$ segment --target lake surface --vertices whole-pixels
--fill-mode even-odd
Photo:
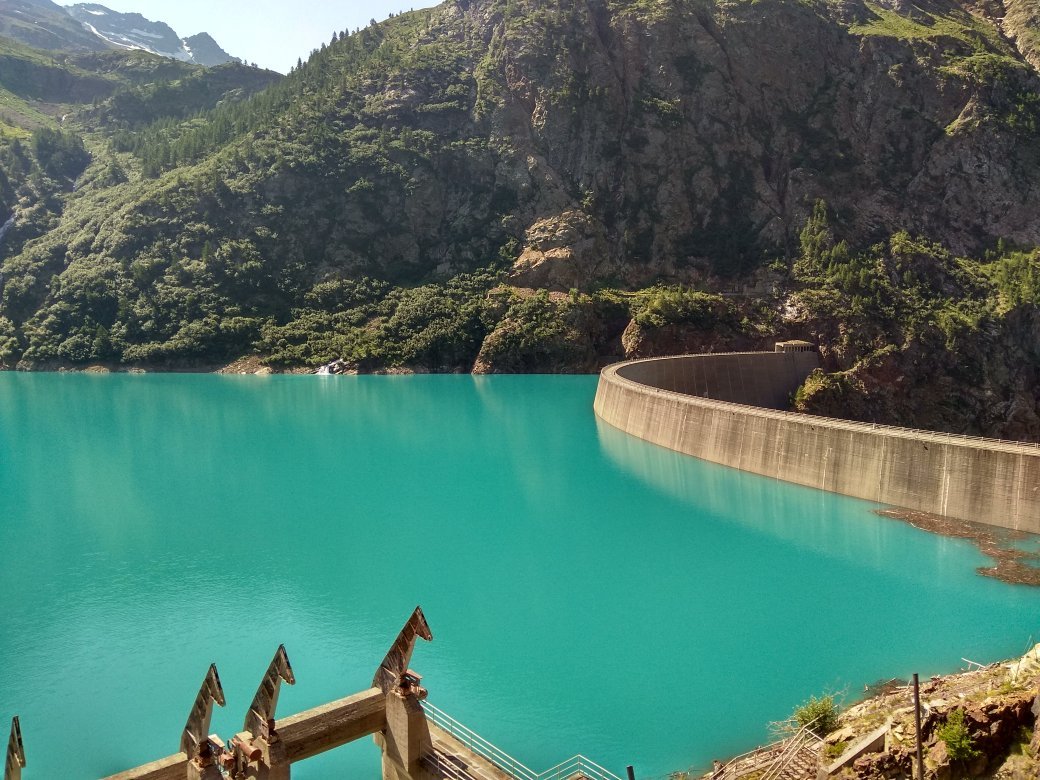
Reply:
[[[626,763],[644,780],[745,750],[767,738],[767,722],[782,719],[811,694],[846,689],[853,694],[878,678],[953,671],[966,659],[987,662],[1019,654],[1040,634],[1040,591],[980,577],[973,570],[985,560],[969,543],[936,537],[872,514],[873,505],[729,470],[660,449],[597,423],[592,411],[595,377],[225,377],[197,375],[108,376],[0,373],[0,727],[4,739],[11,714],[21,715],[29,762],[25,778],[97,778],[176,751],[184,721],[209,662],[218,663],[229,706],[215,712],[214,729],[226,737],[236,732],[276,645],[285,642],[299,683],[282,689],[281,716],[364,689],[413,606],[422,604],[436,639],[418,646],[412,666],[423,674],[433,702],[539,772],[580,751],[623,776]],[[368,739],[293,767],[296,778],[378,778],[379,750]]]

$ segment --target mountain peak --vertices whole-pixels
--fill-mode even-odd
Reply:
[[[236,60],[232,56],[222,49],[208,32],[201,32],[181,40],[184,48],[191,54],[194,62],[207,66],[214,66]]]
[[[69,15],[85,28],[111,46],[118,48],[143,50],[182,61],[212,66],[235,60],[217,44],[209,34],[202,33],[183,39],[167,24],[150,20],[138,13],[128,13],[118,12],[96,3],[79,3],[65,9]]]

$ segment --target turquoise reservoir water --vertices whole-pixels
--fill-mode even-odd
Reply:
[[[213,722],[225,737],[239,728],[256,685],[279,642],[286,642],[299,684],[283,690],[279,711],[284,715],[363,689],[413,605],[422,603],[437,639],[419,646],[412,665],[426,677],[432,701],[538,771],[580,751],[619,773],[631,762],[645,779],[747,749],[766,737],[766,722],[781,719],[810,694],[847,687],[853,693],[879,678],[952,671],[963,657],[985,662],[1017,654],[1040,632],[1040,592],[979,577],[972,570],[985,559],[970,545],[929,535],[873,515],[869,504],[730,471],[662,450],[598,425],[591,410],[595,377],[283,377],[0,375],[0,730],[19,713],[30,761],[25,778],[96,778],[176,751],[181,728],[208,663],[217,661],[230,705]],[[379,753],[369,739],[294,767],[297,778],[377,778]]]

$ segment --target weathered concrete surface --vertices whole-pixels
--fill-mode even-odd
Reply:
[[[514,780],[514,776],[505,772],[482,756],[474,752],[461,741],[430,721],[429,726],[432,752],[428,758],[435,763],[440,762],[453,768],[457,774],[477,780]],[[442,772],[439,776],[451,776],[449,769],[449,773]]]
[[[785,409],[789,407],[790,396],[814,369],[820,366],[818,354],[811,352],[722,353],[706,355],[666,357],[626,362],[606,369],[616,369],[617,375],[636,383],[688,395],[772,409]]]
[[[277,732],[281,742],[278,751],[284,750],[290,762],[301,761],[386,728],[386,697],[379,688],[371,688],[353,695],[277,721]],[[184,752],[112,776],[104,780],[183,780],[187,777],[188,761]]]
[[[877,502],[1040,534],[1040,447],[864,424],[777,411],[815,365],[812,353],[744,353],[653,359],[613,365],[602,371],[594,407],[599,418],[623,431],[659,445],[717,463],[774,478]]]
[[[187,776],[187,769],[188,759],[184,753],[179,753],[106,778],[104,780],[184,780]]]
[[[873,731],[857,740],[846,749],[839,758],[827,766],[820,769],[817,775],[817,780],[823,780],[837,774],[844,768],[851,765],[855,760],[864,754],[884,751],[886,741],[886,737],[890,730],[891,722],[886,722]]]
[[[400,695],[392,691],[386,698],[386,729],[374,738],[382,753],[382,780],[433,780],[437,777],[425,767],[422,758],[433,750],[429,725],[422,707],[420,697],[413,692]]]
[[[350,696],[277,721],[277,733],[284,744],[290,761],[298,762],[386,728],[386,697],[379,688],[371,688],[365,691]]]

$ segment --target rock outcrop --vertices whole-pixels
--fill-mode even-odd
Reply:
[[[994,665],[963,674],[933,678],[921,684],[923,748],[926,780],[958,780],[981,777],[1003,780],[1023,780],[1040,776],[1040,679],[1034,662],[1023,675],[1014,673],[1021,662]],[[883,751],[861,755],[844,768],[835,769],[835,777],[854,777],[858,780],[891,780],[916,777],[916,748],[912,701],[909,689],[904,687],[853,706],[840,717],[841,729],[828,737],[828,744],[840,746],[854,741],[856,735],[869,730],[880,720],[890,719],[890,726]],[[1025,658],[1031,662],[1040,657],[1040,645],[1030,651]],[[951,721],[962,722],[962,727],[943,731]]]
[[[906,342],[901,348],[882,351],[844,371],[810,378],[798,399],[797,411],[848,419],[1017,440],[1032,441],[1040,437],[1040,311],[1034,306],[1021,306],[974,329],[971,338],[960,339],[954,346],[938,343],[926,334]]]

